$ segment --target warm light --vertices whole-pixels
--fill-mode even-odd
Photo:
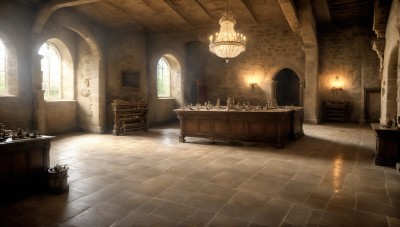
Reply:
[[[335,156],[334,165],[332,176],[333,184],[335,193],[337,193],[341,190],[342,184],[342,178],[341,178],[343,174],[342,170],[343,166],[343,159],[342,154],[339,154],[336,158]]]
[[[254,75],[254,71],[251,78],[250,76],[249,79],[249,85],[253,88],[257,85],[256,78]]]
[[[217,55],[218,57],[225,58],[228,64],[230,58],[233,58],[239,55],[240,53],[245,51],[246,37],[239,33],[235,33],[234,27],[236,23],[231,12],[228,11],[228,0],[227,3],[227,10],[223,14],[219,21],[220,27],[220,31],[213,36],[213,35],[210,36],[210,40],[209,51]]]
[[[253,89],[257,84],[256,82],[255,82],[253,82],[249,84]]]
[[[338,76],[337,75],[333,83],[333,87],[331,89],[332,92],[336,94],[340,93],[343,89],[342,90],[342,85],[341,81],[340,81]]]

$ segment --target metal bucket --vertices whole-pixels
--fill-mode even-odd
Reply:
[[[61,193],[67,191],[69,188],[69,186],[67,181],[68,177],[68,169],[67,169],[60,171],[56,171],[53,169],[49,169],[47,172],[47,188],[49,192],[54,193]]]

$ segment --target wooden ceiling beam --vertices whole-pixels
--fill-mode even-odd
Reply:
[[[211,20],[212,18],[210,14],[206,9],[203,4],[202,4],[197,0],[194,1],[201,7],[201,8],[209,17]]]
[[[248,10],[249,14],[250,14],[252,19],[253,19],[254,23],[257,24],[259,23],[253,12],[251,10],[249,6],[241,0],[239,1],[237,1],[241,3],[244,8]]]
[[[187,23],[193,28],[194,26],[184,15],[179,12],[174,4],[173,4],[168,0],[164,0],[175,13],[177,14]]]
[[[295,6],[293,0],[278,0],[279,4],[286,19],[293,32],[298,33],[300,30],[300,25],[299,20],[297,15],[297,11]]]
[[[141,24],[135,15],[135,14],[130,13],[123,7],[119,6],[119,5],[112,2],[113,1],[108,1],[107,3],[113,7],[121,11],[122,12],[131,19],[132,19],[135,24],[142,30],[140,31],[146,31],[145,27]]]
[[[328,5],[327,0],[320,0],[316,1],[311,1],[312,6],[314,10],[315,16],[319,23],[326,24],[331,24],[332,22],[332,20]]]
[[[32,31],[36,33],[41,33],[43,27],[53,13],[57,10],[62,8],[76,6],[80,5],[87,4],[99,1],[103,1],[101,0],[59,0],[57,1],[51,1],[41,7],[40,8],[37,15],[33,26]]]

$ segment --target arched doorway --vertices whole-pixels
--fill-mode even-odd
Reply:
[[[292,70],[288,68],[284,68],[278,72],[274,79],[275,85],[275,97],[279,106],[284,106],[288,105],[299,106],[301,105],[300,97],[300,85],[299,87],[300,81],[298,75]]]
[[[387,73],[384,77],[382,84],[381,115],[381,122],[383,125],[388,117],[392,119],[395,115],[397,111],[397,114],[399,109],[399,104],[397,100],[400,98],[400,88],[398,85],[398,65],[399,60],[398,56],[399,52],[399,47],[395,46],[390,53],[388,62]]]

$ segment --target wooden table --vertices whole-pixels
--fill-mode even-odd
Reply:
[[[380,124],[376,123],[372,123],[371,126],[374,131],[376,135],[376,152],[375,163],[376,165],[391,166],[395,166],[397,162],[400,162],[400,129],[396,127],[387,128],[389,127],[384,127]]]
[[[13,140],[9,139],[0,143],[0,202],[6,201],[24,194],[39,190],[44,187],[45,174],[44,170],[49,168],[50,162],[49,158],[50,142],[53,137],[49,136],[42,136],[37,138],[19,139]]]
[[[290,140],[294,140],[304,134],[302,126],[303,124],[303,108],[299,107],[288,109],[254,110],[244,111],[246,110],[236,110],[214,109],[209,110],[203,109],[196,110],[182,109],[178,109],[174,110],[180,120],[180,131],[179,142],[185,142],[185,137],[200,137],[207,138],[213,141],[217,139],[247,141],[264,142],[268,143],[278,148],[283,148]]]

